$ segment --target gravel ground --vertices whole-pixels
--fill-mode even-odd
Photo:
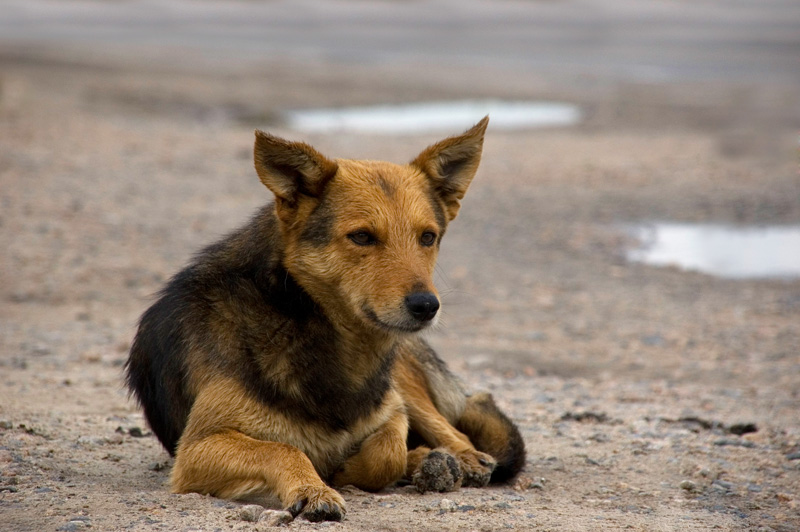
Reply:
[[[286,107],[492,95],[567,99],[580,105],[587,119],[575,128],[506,132],[489,129],[481,171],[443,245],[438,282],[444,297],[444,320],[429,339],[472,389],[489,389],[522,429],[530,457],[522,477],[511,485],[422,496],[402,486],[373,494],[345,488],[348,514],[343,523],[312,524],[300,518],[284,526],[294,530],[799,530],[800,521],[800,281],[730,281],[699,274],[626,263],[623,250],[630,243],[619,225],[652,220],[705,221],[753,224],[800,223],[800,182],[792,156],[800,107],[797,86],[773,85],[623,83],[589,88],[531,78],[500,87],[485,79],[463,84],[472,74],[456,67],[435,81],[406,66],[336,68],[330,64],[265,62],[243,68],[109,54],[79,61],[70,50],[4,47],[0,63],[0,530],[262,530],[281,515],[210,497],[170,494],[165,484],[172,464],[123,388],[121,373],[137,320],[163,282],[200,247],[240,224],[270,197],[251,169],[252,128],[306,140],[329,155],[408,161],[436,136],[307,135],[284,128],[274,116]]]

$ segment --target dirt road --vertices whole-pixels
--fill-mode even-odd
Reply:
[[[761,224],[800,224],[800,183],[794,158],[800,114],[800,82],[785,71],[799,55],[779,52],[763,74],[657,80],[563,69],[546,76],[534,68],[454,62],[432,67],[408,59],[385,63],[279,53],[240,57],[177,46],[16,38],[0,41],[0,530],[259,530],[267,524],[244,520],[241,504],[196,495],[170,495],[165,484],[171,464],[122,386],[121,373],[138,317],[160,287],[197,249],[242,223],[270,197],[251,169],[252,128],[306,140],[329,155],[407,161],[438,136],[309,135],[288,129],[275,117],[286,108],[476,97],[555,99],[580,105],[585,120],[572,128],[488,132],[482,168],[442,246],[438,283],[444,297],[444,322],[429,338],[470,387],[490,390],[521,427],[530,454],[523,477],[514,485],[421,495],[401,486],[375,494],[346,489],[347,519],[337,524],[290,523],[289,529],[372,530],[798,530],[800,520],[800,280],[724,280],[705,275],[628,263],[623,252],[629,241],[620,224],[660,220]],[[731,40],[748,13],[727,12]],[[766,16],[751,20],[750,34],[770,34]],[[566,1],[562,14],[577,6]]]

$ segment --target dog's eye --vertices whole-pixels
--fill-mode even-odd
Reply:
[[[377,244],[377,239],[369,231],[360,230],[348,234],[348,238],[354,243],[360,246],[368,246]]]
[[[420,241],[422,245],[428,247],[433,245],[436,241],[437,236],[434,232],[426,231],[421,236]]]

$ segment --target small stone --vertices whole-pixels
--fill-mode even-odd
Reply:
[[[800,460],[800,452],[794,452],[787,455],[786,456],[787,459],[791,461],[792,460]]]
[[[264,511],[264,509],[261,505],[251,504],[240,507],[238,514],[240,519],[244,521],[253,522],[257,522]]]
[[[123,444],[124,440],[122,436],[118,434],[113,434],[103,439],[102,438],[101,443],[105,443],[114,445],[118,445]]]
[[[258,518],[258,524],[268,527],[277,527],[292,522],[293,518],[290,512],[283,510],[273,510],[264,510]]]
[[[712,482],[712,487],[718,491],[725,492],[725,493],[733,491],[735,487],[733,483],[722,480],[717,479]]]
[[[57,529],[57,530],[65,532],[74,532],[86,529],[92,526],[89,518],[84,516],[70,518],[69,522]]]
[[[458,507],[457,503],[449,499],[443,498],[439,503],[439,509],[449,512],[455,512]]]
[[[693,481],[686,479],[688,480],[682,480],[679,485],[680,488],[688,492],[696,492],[697,490],[697,485]]]
[[[756,446],[754,442],[747,440],[735,439],[731,439],[726,438],[722,439],[716,440],[712,443],[717,446],[735,446],[749,448],[753,448]]]
[[[662,347],[666,344],[666,340],[660,334],[656,333],[657,334],[647,335],[641,338],[642,343],[648,346],[658,347]]]
[[[168,466],[168,462],[166,461],[162,461],[158,462],[151,463],[148,468],[152,471],[158,472],[163,470],[167,468]]]
[[[735,423],[728,427],[728,432],[735,435],[745,435],[743,434],[753,433],[758,431],[757,424],[750,422],[744,423]]]

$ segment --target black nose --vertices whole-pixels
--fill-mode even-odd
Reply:
[[[423,322],[431,320],[436,314],[440,306],[437,298],[433,293],[427,292],[416,292],[405,297],[405,305],[411,315],[416,319]]]

